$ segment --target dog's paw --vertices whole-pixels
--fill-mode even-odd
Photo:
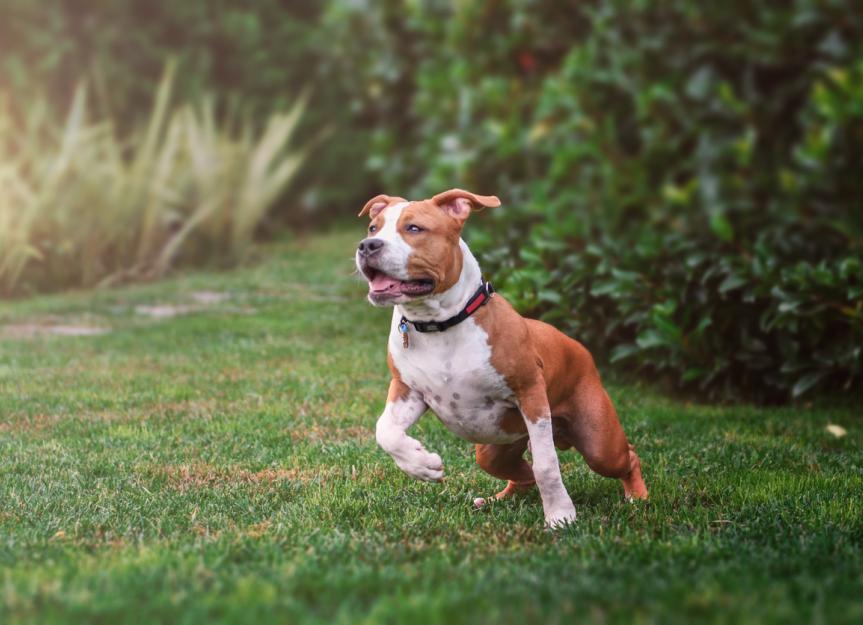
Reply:
[[[545,516],[545,521],[548,528],[553,529],[559,529],[571,524],[575,523],[577,517],[575,507],[570,501],[567,505],[561,505],[552,510],[547,512]]]
[[[439,482],[444,478],[442,460],[438,454],[429,452],[421,448],[415,450],[409,455],[398,458],[396,458],[396,463],[402,470],[416,479],[424,481]]]

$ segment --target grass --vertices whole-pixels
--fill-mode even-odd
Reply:
[[[646,505],[625,504],[618,484],[590,473],[578,455],[562,454],[564,477],[580,514],[576,526],[556,533],[545,532],[537,494],[474,513],[470,501],[501,486],[474,466],[471,446],[447,433],[431,415],[418,424],[418,438],[443,456],[449,480],[443,486],[414,482],[374,445],[373,426],[386,395],[385,337],[389,314],[365,305],[362,286],[351,276],[351,248],[359,233],[338,233],[268,248],[265,262],[227,274],[198,273],[155,284],[98,292],[47,296],[0,305],[0,396],[0,622],[343,623],[644,623],[661,622],[768,623],[859,623],[863,618],[863,459],[859,405],[771,409],[690,405],[633,386],[609,385],[627,431],[639,448],[652,498]],[[159,319],[140,314],[156,303],[189,306],[198,292],[230,293],[230,299],[184,309],[187,314]],[[113,330],[98,336],[55,336],[46,332],[59,323]],[[849,434],[837,439],[824,429],[829,422],[843,425]]]
[[[36,100],[19,115],[0,97],[0,296],[118,282],[160,276],[179,264],[228,264],[242,258],[263,220],[297,173],[310,146],[294,147],[292,137],[306,106],[302,96],[288,113],[273,113],[259,129],[239,116],[217,116],[215,100],[206,99],[196,105],[171,103],[175,66],[168,64],[147,122],[123,137],[111,119],[89,120],[84,87],[78,88],[65,123],[54,120],[46,101]]]

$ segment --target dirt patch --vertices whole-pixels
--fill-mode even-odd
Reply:
[[[140,316],[148,317],[155,320],[163,320],[179,316],[203,312],[233,299],[232,293],[213,291],[197,291],[189,294],[188,298],[192,301],[177,303],[160,303],[148,305],[139,305],[134,308],[134,312]],[[226,312],[249,314],[255,311],[250,308],[226,307],[219,309]]]
[[[341,427],[329,424],[321,424],[297,424],[285,429],[285,433],[289,435],[293,442],[340,442],[351,440],[362,442],[370,442],[373,438],[373,428],[362,426],[351,426]]]
[[[38,414],[34,415],[27,415],[22,413],[6,414],[3,421],[0,424],[0,433],[11,432],[40,432],[53,429],[60,422],[61,417],[57,415]]]
[[[245,535],[254,538],[258,538],[263,536],[269,532],[272,526],[272,522],[269,520],[265,520],[261,522],[249,526],[240,532],[241,535]]]
[[[0,338],[9,339],[31,339],[46,336],[87,337],[103,335],[111,332],[111,328],[101,325],[82,323],[74,323],[58,321],[51,319],[44,319],[30,322],[9,324],[0,327]]]
[[[338,291],[327,289],[321,285],[313,285],[305,283],[292,283],[286,282],[281,284],[279,290],[266,290],[258,291],[256,295],[282,300],[295,300],[299,298],[304,301],[308,301],[330,303],[344,303],[355,301],[355,296],[349,296]]]
[[[50,327],[50,333],[65,336],[95,336],[108,333],[110,329],[105,327],[78,325],[58,325]]]
[[[149,317],[157,320],[170,318],[199,311],[201,307],[190,305],[156,304],[158,305],[140,305],[135,307],[135,313],[139,315]]]
[[[206,305],[214,305],[225,302],[231,299],[232,295],[226,292],[208,291],[199,291],[191,293],[192,300],[199,304]]]
[[[226,468],[216,467],[207,463],[196,463],[185,465],[171,465],[155,468],[155,473],[164,478],[171,487],[184,491],[195,489],[209,489],[227,486],[271,486],[286,482],[296,482],[304,484],[317,479],[327,479],[329,471],[309,469],[280,469],[268,468],[255,472],[240,468],[230,467]]]
[[[11,432],[32,434],[37,433],[49,434],[62,423],[72,423],[77,425],[98,424],[106,424],[110,425],[136,423],[167,419],[175,420],[179,418],[201,421],[210,421],[215,411],[221,408],[227,410],[240,410],[242,406],[248,405],[249,401],[221,402],[212,398],[194,399],[175,402],[162,402],[144,405],[122,410],[101,410],[70,413],[64,412],[49,414],[42,413],[31,414],[21,411],[11,411],[2,415],[0,422],[0,433]]]

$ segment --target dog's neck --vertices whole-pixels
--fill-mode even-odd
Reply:
[[[444,292],[418,301],[397,305],[396,308],[399,315],[415,321],[441,321],[457,315],[467,304],[472,295],[474,295],[482,279],[481,271],[478,263],[465,242],[460,239],[459,244],[463,257],[462,268],[459,279],[454,285]]]

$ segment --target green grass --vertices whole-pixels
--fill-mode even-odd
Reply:
[[[626,429],[641,455],[652,498],[649,504],[624,503],[618,483],[598,477],[574,453],[562,453],[563,476],[580,513],[576,526],[555,533],[545,532],[537,494],[472,512],[472,497],[491,494],[501,485],[474,466],[471,446],[446,432],[431,414],[418,424],[418,437],[444,458],[448,479],[444,485],[418,483],[403,475],[373,441],[373,427],[386,395],[385,337],[389,313],[369,307],[352,272],[351,251],[359,232],[322,236],[266,249],[266,262],[228,274],[196,274],[132,288],[36,298],[1,305],[0,431],[0,622],[353,623],[775,622],[852,623],[863,621],[863,462],[860,405],[770,409],[689,405],[634,386],[609,385]],[[189,302],[192,293],[204,290],[231,293],[231,299],[172,319],[154,320],[135,313],[135,306]],[[85,323],[114,329],[101,337],[17,336],[7,326],[28,323]],[[829,422],[847,427],[848,435],[837,439],[824,430]]]

